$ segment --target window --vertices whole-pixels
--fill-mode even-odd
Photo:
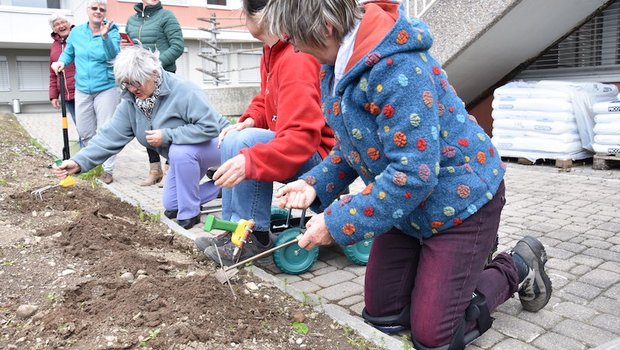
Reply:
[[[16,6],[30,7],[45,8],[60,9],[60,0],[11,0],[13,1],[9,5]]]
[[[186,46],[182,55],[175,62],[177,70],[176,71],[176,75],[184,80],[189,79],[189,58],[188,49]]]
[[[10,91],[9,71],[7,58],[4,56],[0,56],[0,91]]]
[[[227,0],[207,0],[207,5],[213,5],[226,6],[227,4]]]
[[[577,74],[595,70],[599,71],[606,70],[620,71],[620,1],[615,1],[604,10],[563,39],[549,48],[528,67],[518,78],[531,78],[544,73],[548,76],[552,74]]]
[[[260,76],[259,63],[261,55],[261,51],[258,51],[254,53],[248,52],[244,52],[238,53],[239,77],[239,83],[260,83]]]
[[[47,90],[49,87],[49,57],[33,56],[17,56],[17,67],[18,87],[20,91],[34,91]]]

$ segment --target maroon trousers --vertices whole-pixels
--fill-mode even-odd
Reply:
[[[489,265],[487,259],[495,243],[502,209],[505,203],[505,190],[503,181],[493,199],[461,224],[422,242],[395,229],[375,238],[371,249],[365,277],[365,297],[366,311],[372,316],[379,317],[399,314],[404,307],[411,304],[411,332],[413,339],[427,347],[439,347],[450,343],[470,302],[473,291],[477,289],[486,297],[489,311],[493,311],[516,292],[518,284],[518,274],[511,256],[506,253],[499,253]],[[465,328],[466,332],[475,328],[473,320]]]

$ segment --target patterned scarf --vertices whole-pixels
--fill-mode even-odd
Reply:
[[[161,75],[155,80],[155,89],[152,95],[145,99],[139,99],[135,96],[135,102],[138,108],[144,113],[148,120],[151,120],[152,112],[159,97],[160,93],[160,88],[162,81]]]

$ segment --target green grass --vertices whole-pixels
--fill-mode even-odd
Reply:
[[[3,187],[8,185],[8,182],[6,180],[2,179],[0,179],[0,187]]]
[[[38,140],[34,138],[30,138],[29,141],[30,144],[39,150],[45,153],[46,152],[47,152],[46,148],[41,145]]]
[[[150,223],[157,223],[161,221],[161,214],[159,213],[148,214],[146,211],[145,212],[139,204],[136,208],[137,213],[138,217],[141,222]]]
[[[142,347],[146,347],[149,341],[154,339],[158,337],[160,333],[160,329],[152,329],[154,330],[149,330],[149,334],[147,337],[140,341],[140,346]]]
[[[88,181],[91,182],[95,182],[99,176],[103,173],[103,169],[102,165],[99,165],[87,172],[79,174],[77,177],[82,180]]]

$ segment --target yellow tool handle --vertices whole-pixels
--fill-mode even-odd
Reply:
[[[67,176],[59,182],[59,186],[63,187],[65,188],[73,185],[77,183],[77,180],[73,177],[69,175]],[[56,166],[61,166],[63,161],[59,159],[56,159],[54,162]]]

